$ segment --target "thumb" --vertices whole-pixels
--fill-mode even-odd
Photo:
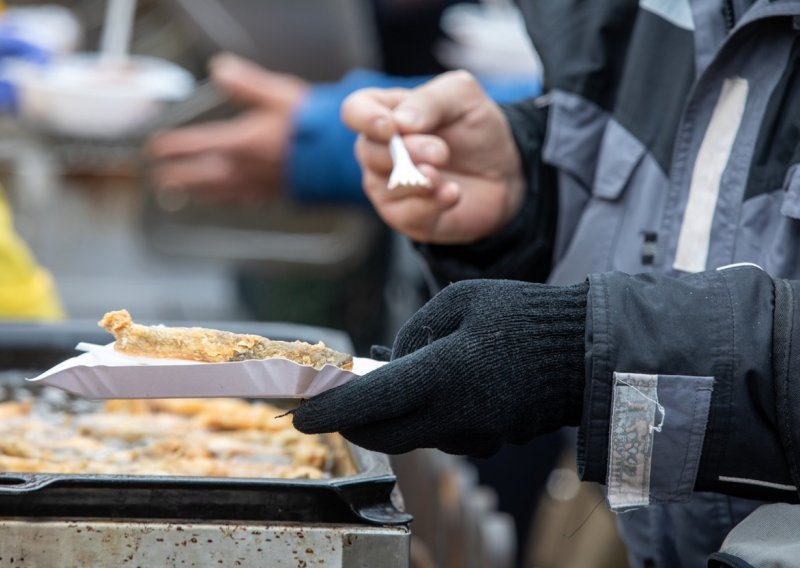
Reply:
[[[440,75],[415,89],[394,108],[392,116],[395,123],[403,133],[419,133],[434,132],[461,119],[480,102],[487,97],[476,78],[466,71],[452,71]]]
[[[274,107],[278,110],[290,110],[300,103],[310,89],[310,85],[299,77],[271,71],[249,60],[230,53],[224,53],[213,57],[208,64],[212,79],[216,85],[236,102],[246,106]]]
[[[452,284],[441,290],[405,322],[398,332],[394,342],[392,358],[399,358],[412,353],[456,332],[460,326],[469,308],[473,288],[467,284],[472,281],[464,281]]]
[[[413,357],[388,363],[360,377],[356,377],[342,385],[305,400],[292,413],[294,427],[305,434],[325,433],[352,429],[401,416],[413,410],[425,399],[425,391],[430,381],[417,382],[423,369]],[[422,367],[432,367],[429,362]]]

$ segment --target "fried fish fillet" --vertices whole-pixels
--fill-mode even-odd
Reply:
[[[328,363],[348,371],[352,368],[352,355],[331,350],[321,342],[314,345],[300,341],[291,342],[266,339],[257,335],[241,334],[218,330],[195,327],[144,326],[133,322],[127,310],[107,312],[98,324],[116,337],[115,349],[126,354],[161,358],[184,359],[205,362],[231,362],[255,359],[284,358],[319,369]]]

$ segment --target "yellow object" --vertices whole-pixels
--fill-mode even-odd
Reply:
[[[0,319],[13,320],[40,319],[51,320],[63,318],[63,313],[52,278],[47,271],[39,267],[26,245],[15,232],[10,211],[4,194],[0,188]]]

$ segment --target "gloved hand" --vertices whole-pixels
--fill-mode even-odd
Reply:
[[[13,35],[13,29],[5,29],[0,25],[0,113],[15,112],[18,106],[17,93],[17,87],[11,79],[6,76],[4,64],[9,60],[23,60],[39,64],[44,64],[49,60],[50,54],[45,48]]]
[[[48,50],[27,40],[9,35],[4,34],[0,27],[0,58],[7,58],[11,57],[39,63],[46,63],[49,59],[51,55]]]
[[[487,455],[496,452],[504,442],[524,443],[536,435],[579,423],[582,411],[584,379],[584,337],[588,283],[562,287],[503,280],[469,280],[450,285],[434,297],[402,327],[393,345],[392,362],[344,385],[307,400],[294,411],[294,426],[305,433],[339,432],[354,443],[365,448],[388,453],[400,453],[423,447],[435,447],[454,454]]]

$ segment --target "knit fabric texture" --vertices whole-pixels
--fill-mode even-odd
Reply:
[[[504,442],[523,443],[537,435],[580,422],[584,382],[584,340],[588,283],[559,287],[505,280],[468,280],[449,285],[427,303],[402,327],[393,345],[391,362],[375,371],[305,401],[294,413],[294,425],[303,433],[339,432],[359,446],[387,453],[400,453],[423,447],[435,447],[450,453],[483,456],[493,454]]]

